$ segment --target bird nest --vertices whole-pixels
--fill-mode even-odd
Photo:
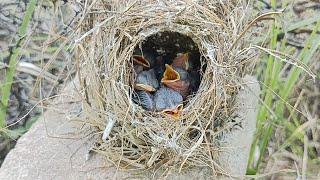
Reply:
[[[190,1],[186,0],[176,1],[116,1],[107,3],[99,0],[97,1],[88,1],[79,35],[78,44],[79,75],[83,99],[83,107],[86,117],[85,121],[97,135],[94,151],[104,155],[117,166],[126,169],[146,169],[163,167],[181,169],[193,166],[207,166],[218,169],[219,165],[215,162],[219,154],[219,135],[230,129],[230,124],[233,120],[234,100],[240,86],[240,80],[249,68],[248,63],[252,56],[251,52],[244,49],[247,35],[241,32],[246,31],[250,13],[245,3],[237,0],[215,1]],[[169,59],[174,59],[178,53],[189,53],[191,59],[194,59],[194,63],[200,76],[198,87],[185,98],[181,115],[176,119],[169,115],[159,112],[146,110],[133,100],[135,92],[132,81],[134,71],[132,57],[136,50],[145,48],[152,49],[156,55]]]

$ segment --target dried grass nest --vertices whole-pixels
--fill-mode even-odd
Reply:
[[[98,136],[96,145],[93,149],[105,156],[118,167],[128,169],[147,169],[157,167],[167,167],[181,169],[192,166],[207,166],[217,169],[216,159],[219,154],[219,135],[229,130],[232,123],[234,110],[233,103],[240,86],[242,78],[252,66],[253,52],[244,48],[249,46],[245,40],[251,33],[245,33],[251,13],[245,1],[231,0],[214,1],[210,0],[196,1],[182,0],[170,1],[135,0],[106,2],[101,0],[87,1],[83,6],[86,13],[83,17],[83,23],[79,31],[78,48],[79,75],[83,99],[83,108],[86,115],[85,121]],[[141,46],[146,39],[156,33],[173,32],[181,34],[192,39],[197,46],[200,56],[200,64],[207,67],[201,72],[202,81],[196,94],[189,98],[184,109],[184,113],[178,121],[154,112],[148,112],[132,101],[132,89],[129,82],[132,69],[131,57],[135,48]]]

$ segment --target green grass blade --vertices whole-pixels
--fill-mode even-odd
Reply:
[[[307,42],[298,59],[302,61],[303,63],[307,64],[311,59],[315,52],[316,52],[320,45],[320,35],[317,35],[316,33],[320,28],[320,21],[318,21],[318,22],[309,38],[308,38]],[[294,67],[293,67],[289,74],[288,80],[286,81],[285,86],[287,88],[283,88],[281,92],[280,90],[280,96],[284,99],[286,99],[292,90],[299,77],[302,72],[302,70],[298,68]]]
[[[269,85],[271,89],[264,92],[263,93],[265,106],[261,106],[261,107],[258,114],[257,121],[257,132],[261,132],[263,128],[264,123],[268,117],[269,113],[267,108],[266,106],[268,106],[269,108],[272,104],[273,95],[272,90],[275,88],[280,70],[279,63],[275,63],[274,60],[275,60],[274,56],[270,55],[269,55],[268,59],[266,72],[264,74],[264,84]],[[250,173],[257,172],[257,167],[250,167],[253,163],[254,158],[254,154],[256,150],[256,147],[259,142],[259,136],[256,136],[252,144],[248,161],[248,167],[247,169],[251,171],[246,173]],[[270,37],[271,35],[270,49],[276,49],[277,47],[277,37],[279,33],[279,30],[277,26],[275,21],[272,26],[271,32]],[[271,6],[275,9],[276,5],[276,0],[272,0],[271,2]],[[264,133],[260,134],[263,135]],[[261,157],[258,158],[261,159]]]
[[[269,57],[267,65],[267,70],[264,75],[265,75],[265,80],[264,84],[268,85],[270,89],[271,90],[267,90],[265,95],[264,97],[264,101],[265,105],[260,108],[257,119],[258,123],[257,122],[258,126],[257,129],[259,133],[261,130],[262,140],[260,141],[256,140],[256,144],[253,144],[253,150],[249,153],[251,153],[253,159],[254,154],[256,145],[260,143],[260,154],[256,167],[254,167],[256,172],[257,172],[261,161],[264,154],[270,138],[273,131],[273,126],[271,122],[269,122],[267,129],[263,130],[263,127],[267,119],[270,119],[269,114],[267,107],[271,107],[272,106],[273,96],[273,92],[274,92],[277,85],[282,64],[279,62],[275,62],[275,57],[271,55],[269,55]],[[280,31],[276,21],[273,22],[272,29],[270,47],[270,49],[277,49],[277,38]],[[275,0],[271,0],[271,7],[275,10],[277,5],[277,1]],[[248,163],[252,163],[252,159],[251,162]]]
[[[273,65],[272,78],[270,83],[271,89],[268,91],[267,96],[270,98],[268,102],[269,103],[268,106],[271,107],[272,105],[272,100],[274,96],[274,92],[279,89],[279,83],[280,73],[283,66],[283,63],[280,61],[275,61]],[[256,171],[258,171],[260,166],[259,166],[262,160],[268,146],[268,145],[273,133],[273,125],[270,121],[266,129],[261,131],[263,132],[263,134],[262,139],[260,143],[260,154],[256,167]],[[286,47],[286,39],[284,38],[281,43],[280,51],[284,51]],[[279,119],[273,119],[275,121]],[[271,119],[271,117],[268,118]],[[261,127],[263,126],[262,124]]]
[[[15,48],[13,49],[12,53],[9,58],[9,66],[7,69],[5,76],[5,84],[2,85],[1,93],[2,97],[1,96],[0,111],[0,129],[5,127],[6,125],[5,121],[7,108],[12,84],[15,73],[16,67],[17,62],[18,64],[18,58],[20,54],[21,48],[20,46],[23,44],[27,29],[29,23],[31,19],[36,6],[36,0],[30,0],[27,6],[27,9],[22,22],[20,26],[19,25],[18,33],[19,39],[16,44]]]
[[[275,109],[276,114],[277,118],[274,122],[278,122],[277,119],[284,119],[284,114],[283,114],[285,106],[283,102],[279,101],[273,102],[273,92],[279,92],[280,99],[286,100],[292,91],[299,77],[303,72],[300,68],[294,67],[290,70],[288,77],[287,77],[283,87],[279,87],[279,74],[283,66],[282,64],[276,61],[274,62],[268,62],[267,66],[267,70],[264,75],[265,77],[265,83],[268,87],[269,91],[268,89],[264,94],[264,103],[270,108]],[[260,109],[257,120],[257,131],[260,132],[256,136],[251,149],[250,154],[248,166],[248,173],[258,172],[259,166],[265,153],[268,143],[272,135],[273,129],[273,125],[270,121],[266,128],[263,128],[266,124],[265,120],[271,118],[268,111],[267,112],[267,107],[263,106]],[[320,37],[317,33],[320,27],[320,22],[319,17],[315,17],[307,20],[303,22],[290,27],[291,29],[298,28],[311,24],[317,20],[318,20],[317,24],[314,26],[313,31],[309,37],[306,41],[305,46],[302,51],[299,55],[298,60],[305,64],[309,63],[312,57],[319,47],[320,45]],[[260,149],[260,156],[257,163],[256,167],[251,167],[253,161],[253,157],[255,150],[256,145],[259,145]],[[276,42],[272,39],[280,32],[275,30],[276,26],[274,24],[272,28],[271,38],[272,38],[270,43],[271,49],[275,49]],[[296,133],[292,136],[285,142],[287,147],[292,141],[297,140],[301,140],[301,135]],[[286,39],[283,39],[281,46],[281,51],[285,51],[285,43]],[[290,125],[290,130],[294,132],[296,127]],[[269,61],[274,59],[269,57]],[[275,104],[272,108],[272,104]]]

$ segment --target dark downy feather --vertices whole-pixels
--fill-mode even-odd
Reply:
[[[141,106],[145,109],[150,111],[154,110],[153,95],[145,91],[136,91],[133,97],[133,101],[140,105]]]

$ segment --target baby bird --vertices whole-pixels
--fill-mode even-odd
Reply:
[[[176,57],[173,61],[171,65],[175,68],[181,68],[187,71],[188,73],[188,79],[190,83],[189,88],[189,93],[193,93],[197,91],[200,84],[200,74],[199,70],[194,69],[193,66],[192,61],[190,61],[190,58],[189,53],[184,53],[186,54],[181,54]]]
[[[183,99],[181,95],[177,92],[172,89],[166,87],[162,87],[155,93],[154,98],[155,110],[171,116],[175,119],[179,119],[183,109]]]
[[[161,83],[162,83],[168,87],[180,93],[184,99],[189,95],[190,89],[190,82],[188,72],[182,69],[183,68],[177,68],[179,67],[174,68],[171,66],[167,64],[165,65],[167,70],[165,70],[163,78],[161,79]]]
[[[136,90],[140,90],[150,92],[155,92],[159,87],[159,83],[156,77],[154,69],[151,69],[147,71],[143,71],[138,74],[136,79],[134,87]]]
[[[172,67],[176,67],[181,68],[187,71],[190,69],[189,57],[188,53],[183,53],[185,54],[181,54],[176,57],[173,61],[171,65]]]
[[[136,75],[143,71],[144,69],[148,69],[149,67],[148,63],[144,60],[146,59],[141,58],[135,59],[137,58],[132,58],[133,60],[133,65],[134,71]]]
[[[135,93],[133,95],[133,101],[137,103],[138,105],[142,106],[145,110],[152,111],[154,110],[154,106],[153,95],[148,92],[144,91],[135,91]]]
[[[132,58],[133,66],[133,71],[131,71],[130,82],[131,85],[134,85],[135,80],[136,81],[138,74],[140,74],[144,69],[148,68],[148,64],[146,63],[145,63],[144,59],[138,59]]]
[[[149,68],[153,68],[155,66],[156,60],[156,55],[153,53],[149,51],[145,50],[141,51],[135,51],[134,56],[133,54],[133,59],[135,63],[143,66],[144,67]]]

